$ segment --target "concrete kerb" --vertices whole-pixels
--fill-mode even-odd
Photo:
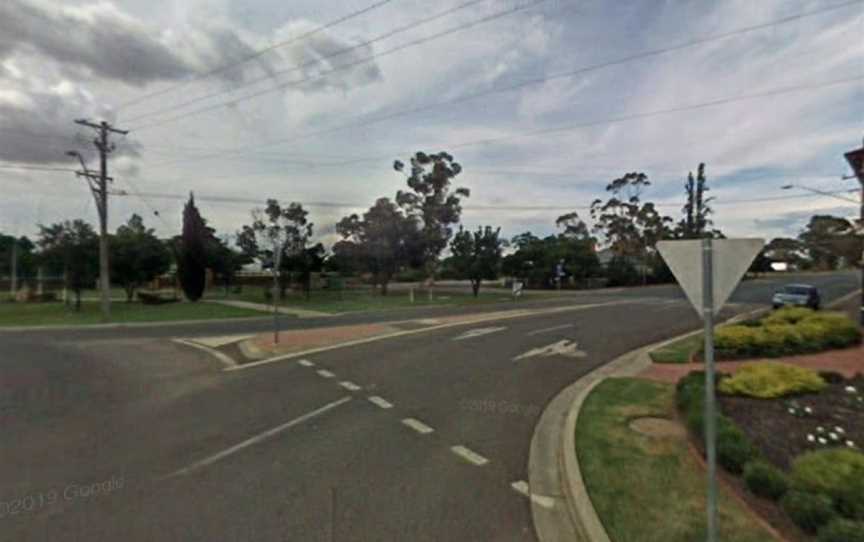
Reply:
[[[634,376],[652,364],[648,352],[701,332],[695,330],[690,332],[636,349],[625,354],[585,375],[559,393],[549,404],[542,415],[533,435],[529,457],[529,484],[532,492],[562,496],[557,502],[563,501],[563,511],[552,512],[532,503],[532,516],[538,538],[541,542],[554,542],[568,540],[591,542],[610,542],[609,537],[593,506],[582,476],[575,445],[575,430],[581,408],[586,398],[595,387],[606,378]],[[759,315],[768,309],[761,308],[732,317],[727,323],[733,323]],[[557,447],[557,453],[549,453],[550,447]]]

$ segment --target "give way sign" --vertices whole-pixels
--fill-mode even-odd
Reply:
[[[713,239],[706,243],[705,240],[683,240],[663,241],[657,242],[657,248],[684,291],[688,299],[700,316],[704,318],[705,302],[703,284],[712,284],[712,311],[716,315],[728,299],[758,253],[764,245],[764,239]],[[710,269],[705,269],[705,250],[709,251]]]

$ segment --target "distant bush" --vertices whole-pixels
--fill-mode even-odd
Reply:
[[[847,518],[864,520],[864,453],[844,448],[834,448],[808,452],[797,457],[792,464],[791,479],[794,487],[813,492],[823,493],[831,498],[836,509]]]
[[[791,490],[781,499],[781,506],[793,522],[806,532],[813,534],[836,517],[830,498],[824,495]]]
[[[723,380],[718,387],[721,392],[731,395],[740,395],[764,399],[770,399],[798,393],[817,392],[825,388],[826,384],[816,371],[787,364],[768,362],[744,364],[732,377]]]
[[[744,480],[749,490],[756,495],[773,500],[776,500],[782,497],[788,489],[789,483],[787,477],[782,471],[771,465],[763,461],[755,460],[747,463],[744,468],[743,475]]]
[[[771,323],[794,324],[804,319],[814,315],[816,313],[812,309],[800,307],[784,307],[775,311],[761,321],[766,325]]]
[[[864,522],[850,520],[841,518],[836,518],[819,530],[818,538],[818,542],[864,542]]]
[[[142,304],[147,305],[160,305],[174,303],[179,300],[175,298],[169,298],[163,297],[157,293],[149,292],[138,292],[137,295]]]

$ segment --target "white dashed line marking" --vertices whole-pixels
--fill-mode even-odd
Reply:
[[[511,486],[514,490],[522,495],[531,499],[535,503],[545,508],[553,508],[555,504],[554,499],[548,496],[532,494],[530,492],[528,483],[522,480],[511,483]]]
[[[299,364],[305,367],[313,367],[314,365],[314,363],[310,362],[311,361],[304,359],[302,359],[298,361]]]
[[[411,418],[406,418],[401,420],[403,424],[419,433],[423,434],[427,434],[433,432],[434,430],[433,428],[423,423],[418,420]]]
[[[482,466],[488,463],[488,459],[461,445],[457,445],[450,448],[452,452],[469,462],[477,466]]]
[[[322,377],[325,378],[333,378],[335,375],[331,372],[327,370],[321,369],[316,372]]]
[[[370,402],[383,409],[389,409],[393,407],[393,404],[378,396],[371,396],[367,398]]]
[[[343,381],[339,383],[340,386],[350,391],[358,391],[362,388],[361,387],[349,381]]]

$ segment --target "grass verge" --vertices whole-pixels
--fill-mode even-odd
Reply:
[[[262,312],[236,308],[212,303],[190,303],[182,302],[155,306],[138,303],[114,302],[111,305],[111,323],[158,322],[186,320],[238,318],[243,317],[262,317]],[[68,307],[59,303],[0,303],[0,327],[51,325],[85,325],[102,323],[99,302],[83,302],[80,312],[75,311],[73,306]]]
[[[688,542],[705,539],[705,472],[690,449],[685,435],[650,437],[636,432],[628,426],[632,419],[645,416],[675,418],[674,386],[632,378],[607,379],[596,387],[588,397],[579,416],[576,431],[576,446],[583,477],[594,506],[611,539],[617,542],[636,540],[647,542]],[[742,505],[721,487],[719,507],[719,540],[739,542],[762,542],[774,539]]]
[[[291,293],[279,305],[286,308],[292,308],[330,313],[373,311],[404,308],[436,306],[468,306],[508,302],[513,300],[507,291],[481,291],[476,299],[470,292],[459,292],[445,291],[435,292],[431,301],[426,290],[416,290],[413,304],[408,291],[391,291],[386,297],[367,289],[345,290],[340,293],[336,291],[313,291],[308,301],[301,293]],[[206,298],[214,300],[226,299],[268,304],[263,288],[244,288],[243,293],[232,293],[227,296],[215,292]]]
[[[698,333],[668,344],[661,348],[654,350],[648,353],[653,363],[681,364],[690,362],[691,355],[701,349],[704,339],[702,334]]]

